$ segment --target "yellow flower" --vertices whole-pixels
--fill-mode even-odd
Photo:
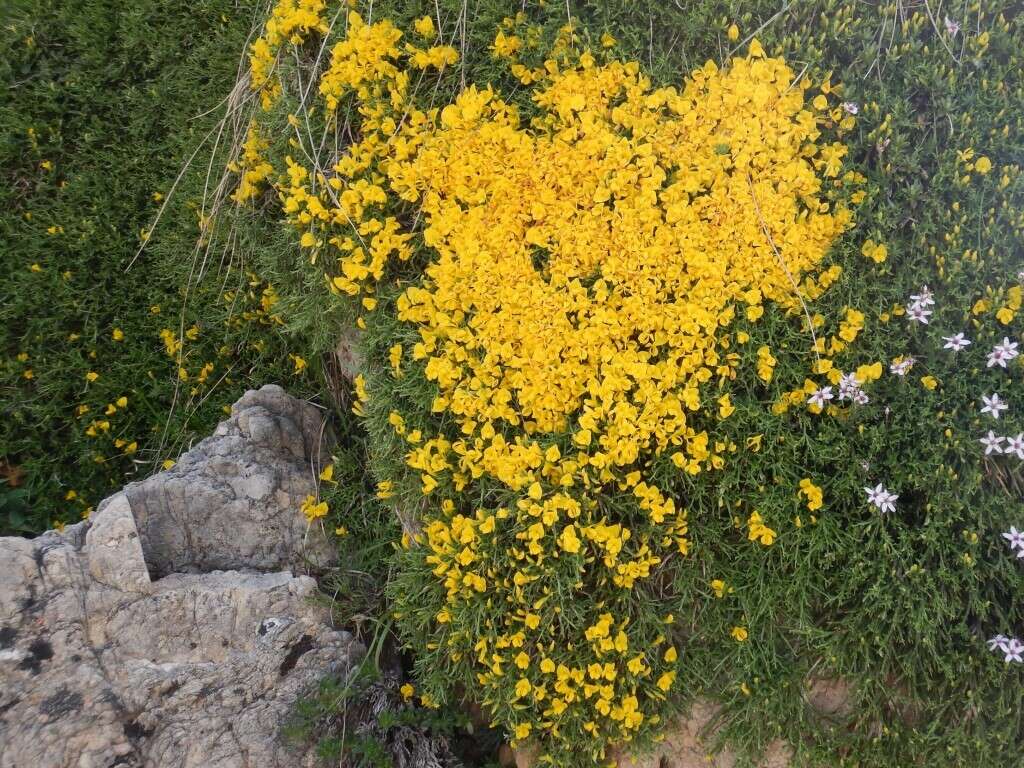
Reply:
[[[414,29],[419,36],[427,40],[432,40],[436,35],[435,27],[431,16],[425,15],[414,22]]]
[[[94,382],[98,380],[100,376],[100,374],[96,372],[90,371],[85,374],[85,378],[89,383]]]
[[[400,687],[399,691],[405,701],[410,701],[413,697],[415,693],[415,687],[407,682]]]
[[[294,365],[293,375],[299,375],[306,369],[307,365],[306,361],[300,356],[290,353],[289,358],[293,361]]]
[[[738,40],[739,36],[739,27],[734,23],[728,27],[727,36],[730,41],[734,41]]]
[[[883,263],[887,258],[887,247],[883,244],[876,244],[873,240],[869,239],[863,244],[861,251],[863,255],[877,263]]]
[[[990,160],[987,156],[980,156],[975,162],[975,170],[980,174],[984,175],[989,173],[992,168],[992,164]]]
[[[880,361],[875,363],[858,366],[854,374],[857,380],[861,385],[879,379],[882,374],[882,365]]]
[[[309,523],[319,518],[326,516],[328,512],[328,504],[324,501],[318,502],[315,496],[308,494],[302,503],[300,508]]]
[[[803,495],[807,500],[807,509],[814,511],[821,508],[823,504],[823,493],[821,488],[817,486],[808,478],[804,478],[799,483],[799,495]]]
[[[168,470],[175,466],[176,462],[171,459],[167,459],[162,462],[162,467],[164,470]]]
[[[389,350],[389,362],[393,372],[396,377],[401,377],[401,361],[403,352],[403,348],[401,344],[394,344]]]
[[[579,553],[581,541],[577,536],[575,526],[571,524],[563,529],[558,539],[558,544],[561,549],[566,552],[572,554]]]
[[[739,642],[745,642],[748,638],[748,631],[743,627],[738,626],[734,626],[730,632],[730,634],[735,640]]]
[[[114,328],[112,332],[112,341],[119,342],[124,340],[125,336],[124,332],[119,328]]]
[[[656,685],[660,689],[667,692],[671,688],[676,676],[676,671],[668,671],[661,675],[657,681]]]
[[[723,598],[726,590],[726,583],[720,579],[716,579],[709,582],[715,594],[715,597],[719,599]]]
[[[719,417],[725,419],[735,411],[735,407],[731,403],[729,394],[726,394],[718,399],[719,409]]]
[[[515,738],[518,742],[528,738],[533,726],[528,722],[524,722],[515,726],[514,733]]]
[[[758,541],[765,546],[769,546],[773,544],[777,534],[774,530],[764,525],[761,515],[755,511],[749,517],[747,522],[748,528],[748,540],[753,541]]]
[[[935,390],[938,385],[937,379],[929,375],[921,377],[921,381],[924,387],[929,390]]]

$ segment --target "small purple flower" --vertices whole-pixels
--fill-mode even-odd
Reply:
[[[868,501],[883,513],[895,511],[895,503],[899,497],[889,491],[880,483],[873,488],[864,486],[864,490],[868,497]]]
[[[839,389],[838,396],[840,400],[852,399],[854,393],[861,388],[854,373],[850,373],[848,374],[842,374],[838,383]]]
[[[961,332],[949,337],[943,337],[945,343],[944,348],[953,350],[955,352],[959,351],[969,346],[972,342],[965,338],[965,334]]]
[[[947,17],[944,17],[944,24],[946,32],[950,37],[956,37],[960,30],[960,26],[958,22]]]
[[[927,285],[924,285],[919,294],[910,295],[911,302],[911,306],[922,306],[924,307],[933,306],[935,303],[933,294]]]
[[[1024,645],[1017,638],[1010,638],[1002,649],[1005,655],[1004,661],[1007,663],[1014,662],[1020,663],[1024,661],[1024,656],[1021,655],[1024,650]]]
[[[1009,341],[1008,337],[1004,337],[1002,343],[995,346],[989,354],[987,360],[987,367],[992,367],[997,365],[1005,369],[1007,367],[1007,363],[1019,356],[1018,343]]]
[[[831,401],[834,397],[831,386],[827,386],[812,392],[808,400],[809,404],[816,406],[823,409],[828,401]]]
[[[842,107],[844,111],[848,114],[853,115],[857,115],[859,112],[859,106],[856,102],[848,101],[842,103]]]
[[[1015,436],[1006,438],[1007,444],[1003,449],[1003,453],[1006,455],[1016,455],[1019,459],[1024,460],[1024,433],[1019,433]]]
[[[994,419],[998,419],[1000,411],[1008,410],[1009,405],[1001,399],[998,393],[995,393],[990,397],[982,395],[982,400],[984,404],[981,409],[981,413],[989,413]]]
[[[906,375],[912,368],[915,362],[914,358],[908,357],[890,365],[890,372],[893,374],[901,377]]]
[[[925,308],[924,306],[915,304],[908,309],[907,316],[908,320],[926,325],[929,324],[929,318],[932,313],[932,311]]]
[[[994,651],[998,649],[1003,652],[1009,640],[1009,638],[1001,634],[997,634],[988,640],[987,643],[990,651]]]
[[[979,440],[985,448],[985,456],[989,455],[993,453],[1000,454],[1002,453],[1002,444],[1004,437],[995,435],[992,430],[989,430],[987,435]]]
[[[1009,547],[1013,550],[1016,550],[1024,548],[1024,532],[1018,530],[1012,525],[1010,529],[1002,534],[1003,538],[1007,539]]]

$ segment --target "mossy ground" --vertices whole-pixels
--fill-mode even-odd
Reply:
[[[797,2],[649,2],[571,2],[568,9],[594,42],[606,31],[617,37],[622,57],[639,60],[656,82],[675,82],[709,58],[722,63],[750,34],[820,80],[827,71],[861,112],[849,163],[868,176],[869,197],[857,212],[857,228],[833,250],[845,276],[814,309],[834,329],[847,306],[864,311],[868,322],[857,343],[858,362],[914,355],[916,366],[904,380],[888,375],[870,393],[879,406],[840,422],[800,411],[774,417],[764,406],[772,399],[756,384],[733,396],[738,411],[724,425],[737,445],[762,434],[762,450],[730,459],[713,484],[682,481],[699,547],[690,566],[675,575],[694,596],[677,613],[692,617],[685,653],[686,696],[709,695],[726,705],[724,737],[751,756],[779,735],[796,745],[798,765],[1014,766],[1022,743],[1022,665],[1007,665],[983,646],[991,634],[1022,632],[1022,571],[998,534],[1023,522],[1020,465],[982,458],[977,438],[992,426],[1011,436],[1024,429],[1024,393],[1019,366],[1009,374],[986,366],[986,354],[1003,336],[1021,340],[1021,320],[997,321],[998,298],[1023,267],[1020,176],[1001,188],[1002,168],[1021,163],[1024,95],[1020,78],[1024,32],[1014,4]],[[185,174],[147,251],[127,270],[147,229],[182,165],[220,116],[211,110],[232,89],[246,37],[262,10],[223,3],[136,2],[129,7],[94,1],[16,3],[1,30],[6,101],[0,105],[5,300],[0,312],[3,340],[0,448],[9,485],[0,489],[0,528],[24,533],[80,518],[82,511],[137,473],[146,474],[210,427],[246,384],[283,380],[296,395],[326,391],[326,353],[345,314],[272,214],[238,218],[234,238],[194,257],[206,176],[205,161]],[[388,510],[371,496],[374,479],[363,472],[367,437],[346,419],[334,486],[322,487],[332,509],[328,526],[347,528],[342,547],[362,558],[340,573],[342,615],[373,615],[385,603],[376,586],[391,572],[390,545],[399,532]],[[452,93],[464,82],[497,82],[514,102],[517,90],[486,50],[497,26],[519,4],[438,2],[442,26],[464,57],[442,85]],[[755,333],[781,351],[771,394],[801,386],[812,362],[804,328],[770,311]],[[853,720],[825,723],[806,708],[801,692],[808,675],[840,676],[854,683]],[[377,477],[401,476],[403,449],[389,427],[385,402],[365,422]],[[760,511],[782,534],[770,549],[749,542],[722,505],[754,493]],[[903,514],[892,523],[853,503],[871,477],[900,488]],[[365,338],[371,376],[386,377],[388,348],[407,330],[379,321]],[[928,282],[939,301],[929,326],[914,326],[891,312]],[[372,13],[406,28],[435,3],[377,2]],[[826,505],[813,526],[792,490],[804,476],[824,487]],[[411,374],[388,397],[429,409],[431,384]],[[186,382],[159,337],[165,327],[180,337],[195,324],[200,334],[185,345]],[[529,10],[550,36],[566,19],[565,4],[549,3]],[[980,397],[998,390],[1012,406],[997,424],[978,412]],[[943,349],[941,336],[963,330],[975,343],[956,357]],[[876,266],[860,253],[866,238],[887,244],[888,261]],[[985,175],[966,170],[965,150],[989,157],[996,169]],[[420,665],[425,684],[441,688],[448,670]],[[420,489],[411,477],[397,497],[418,504]],[[259,302],[268,283],[280,298],[268,314]],[[746,643],[732,641],[729,628],[741,623],[751,631]],[[95,418],[110,421],[109,433],[85,434]],[[206,362],[216,363],[210,384],[194,381]],[[994,306],[978,315],[970,310],[988,291]],[[714,598],[714,578],[734,589],[727,598]],[[101,416],[122,395],[130,405]],[[429,587],[404,579],[407,595]],[[292,354],[310,363],[298,376]],[[139,444],[130,456],[114,440]],[[938,380],[934,391],[921,385],[925,374]],[[227,288],[246,306],[223,300]]]

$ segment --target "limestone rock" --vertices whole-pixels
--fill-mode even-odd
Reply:
[[[125,488],[151,574],[157,577],[168,573],[252,568],[263,570],[289,568],[299,572],[328,564],[336,552],[318,528],[310,528],[298,510],[305,496],[314,493],[317,474],[329,459],[329,447],[333,442],[317,407],[289,396],[279,387],[270,385],[247,393],[232,407],[231,417],[217,427],[215,433],[181,456],[173,468]]]
[[[329,674],[347,680],[365,650],[347,633],[332,629],[326,608],[314,601],[315,580],[281,569],[327,559],[327,541],[309,537],[298,504],[310,489],[329,440],[316,409],[286,396],[278,387],[246,393],[214,435],[181,458],[175,469],[134,485],[105,501],[90,520],[31,540],[0,537],[0,768],[142,768],[290,768],[312,764],[312,754],[285,746],[278,736],[298,697]]]

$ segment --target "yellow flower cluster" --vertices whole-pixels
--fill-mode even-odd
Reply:
[[[327,31],[327,23],[323,15],[327,0],[280,0],[272,10],[262,35],[253,42],[249,50],[250,70],[250,87],[260,95],[263,110],[269,110],[281,93],[281,84],[274,71],[280,48],[286,43],[300,45],[312,30],[324,35]]]
[[[764,521],[760,513],[754,511],[749,517],[747,521],[748,531],[748,539],[751,541],[758,541],[765,546],[769,546],[774,543],[777,533],[776,531],[764,525]]]
[[[309,494],[303,501],[300,508],[307,520],[307,522],[311,524],[318,519],[325,517],[330,509],[326,501],[318,502],[315,496]]]
[[[803,496],[806,500],[808,510],[813,511],[820,509],[823,505],[823,492],[821,488],[817,486],[808,478],[804,478],[799,483],[799,494]]]
[[[578,40],[567,24],[542,68],[525,68],[515,58],[536,41],[502,30],[493,47],[524,83],[533,83],[537,116],[528,122],[492,89],[470,86],[443,108],[418,109],[411,93],[409,69],[449,67],[457,58],[453,48],[401,45],[402,32],[387,20],[368,25],[354,12],[318,85],[329,124],[343,107],[359,117],[357,136],[327,171],[288,157],[275,182],[286,216],[312,260],[322,254],[330,290],[356,298],[367,313],[377,307],[376,286],[392,263],[408,260],[421,241],[431,258],[421,280],[405,288],[394,303],[399,321],[414,327],[419,340],[388,349],[384,367],[396,381],[416,365],[437,389],[431,410],[445,426],[428,427],[399,410],[383,411],[429,504],[420,514],[422,533],[405,542],[437,584],[442,602],[430,609],[431,648],[473,671],[481,701],[518,740],[544,733],[544,744],[559,743],[562,729],[593,735],[597,759],[608,743],[627,742],[658,722],[677,675],[678,655],[662,628],[638,619],[627,595],[652,583],[655,572],[690,552],[688,512],[656,485],[651,464],[664,455],[672,468],[694,475],[721,467],[738,446],[709,434],[709,427],[736,411],[728,393],[710,391],[736,377],[747,333],[730,329],[734,322],[757,323],[771,302],[795,316],[839,277],[839,269],[821,264],[834,239],[851,225],[852,215],[835,194],[860,180],[840,171],[845,146],[821,141],[823,125],[832,121],[827,96],[807,97],[814,86],[753,42],[749,53],[723,69],[708,61],[682,88],[654,87],[635,62],[597,62],[589,51],[572,60],[567,52]],[[250,132],[241,165],[246,189],[264,180],[258,133]],[[748,521],[750,538],[768,547],[777,536],[755,512]],[[766,346],[757,352],[757,375],[769,383],[777,360]],[[366,413],[371,396],[361,375],[355,379],[356,413]],[[476,482],[500,488],[503,496],[472,494]],[[389,479],[377,486],[380,499],[390,498],[396,489]],[[311,521],[323,513],[311,498],[302,508]],[[420,38],[433,39],[433,23],[416,23]]]
[[[273,171],[272,165],[264,159],[263,155],[269,144],[260,134],[258,127],[255,123],[251,123],[248,130],[246,139],[242,147],[242,154],[238,162],[229,164],[228,169],[233,172],[241,174],[238,186],[232,195],[232,199],[238,203],[243,203],[256,197]]]

